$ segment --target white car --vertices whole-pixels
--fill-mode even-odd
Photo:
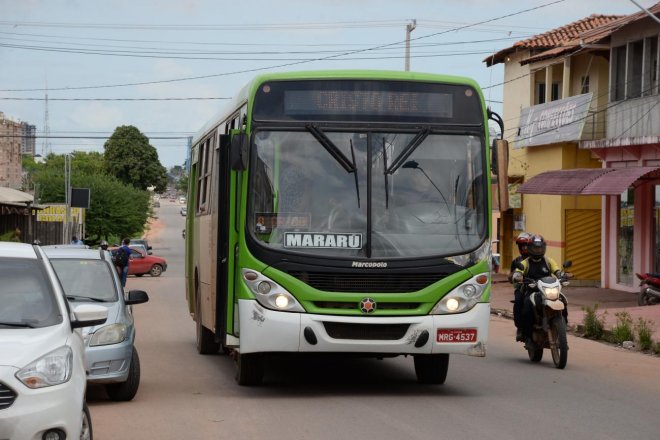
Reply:
[[[85,327],[82,331],[85,343],[85,353],[88,383],[104,384],[108,395],[113,401],[128,401],[133,399],[139,387],[140,381],[140,366],[138,352],[134,344],[136,335],[132,309],[132,305],[144,303],[149,299],[146,292],[139,290],[130,290],[126,298],[109,251],[85,249],[70,249],[57,246],[45,246],[43,249],[47,254],[64,289],[67,298],[72,307],[86,303],[97,303],[108,310],[108,319],[102,326]]]
[[[72,309],[68,305],[61,286],[47,257],[39,247],[27,244],[1,242],[0,247],[0,339],[0,439],[18,440],[57,439],[89,439],[93,438],[91,418],[85,401],[86,381],[83,338],[79,329],[86,326],[103,324],[107,318],[107,309],[99,305],[87,304],[79,305]]]

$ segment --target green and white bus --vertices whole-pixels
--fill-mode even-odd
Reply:
[[[491,203],[488,116],[482,92],[474,80],[451,76],[389,71],[319,71],[264,74],[247,84],[220,115],[207,123],[194,137],[191,152],[186,229],[186,293],[189,310],[196,323],[199,353],[234,352],[240,385],[261,384],[269,356],[276,353],[330,353],[386,357],[412,354],[417,378],[421,383],[444,383],[450,354],[485,356],[490,309]]]

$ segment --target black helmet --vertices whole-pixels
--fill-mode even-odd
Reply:
[[[109,245],[108,246],[108,242],[106,240],[102,240],[100,243],[100,248],[104,250],[107,250]]]
[[[544,239],[541,235],[534,235],[530,237],[528,244],[528,252],[530,256],[538,258],[543,257],[546,251],[546,243]]]

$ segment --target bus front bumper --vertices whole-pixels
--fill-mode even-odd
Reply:
[[[345,353],[402,354],[432,354],[439,353],[462,354],[485,357],[490,315],[490,303],[480,303],[468,312],[451,315],[434,315],[387,317],[323,315],[272,311],[263,307],[254,300],[239,300],[240,334],[240,353],[275,352]]]

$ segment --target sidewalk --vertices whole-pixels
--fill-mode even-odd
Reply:
[[[637,294],[609,289],[593,287],[573,287],[569,285],[562,290],[568,301],[568,320],[569,328],[575,328],[582,325],[584,312],[581,308],[585,306],[593,308],[595,304],[599,305],[597,314],[600,318],[606,310],[608,312],[603,317],[605,321],[605,329],[609,330],[616,325],[616,314],[623,311],[629,312],[634,324],[640,317],[653,323],[653,340],[660,343],[660,305],[638,307],[637,302]],[[513,313],[513,288],[504,274],[494,274],[492,287],[491,304],[492,313],[499,313],[512,319]]]

